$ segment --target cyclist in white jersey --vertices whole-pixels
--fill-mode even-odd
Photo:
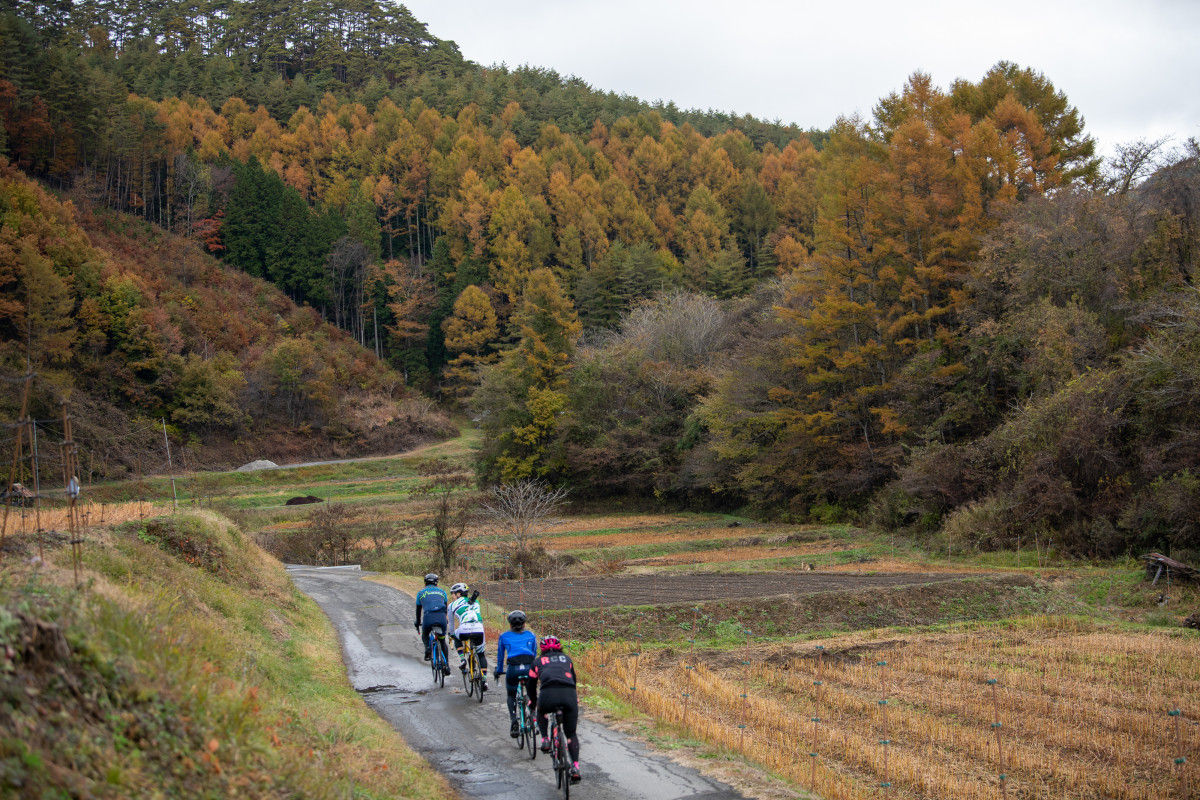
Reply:
[[[457,598],[447,607],[453,620],[456,649],[460,657],[460,671],[466,671],[465,646],[469,645],[474,648],[483,676],[482,689],[487,692],[487,662],[481,609],[478,602],[478,591],[472,592],[469,598],[466,595],[468,588],[465,584],[459,583],[453,586],[451,591]]]

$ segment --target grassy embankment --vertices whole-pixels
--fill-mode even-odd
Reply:
[[[319,608],[296,590],[278,562],[266,556],[237,527],[215,514],[203,510],[88,531],[83,552],[83,589],[74,588],[69,549],[48,550],[48,564],[38,565],[9,555],[0,576],[0,654],[4,656],[0,713],[0,797],[181,797],[444,798],[451,795],[445,782],[367,707],[347,683],[336,636]]]

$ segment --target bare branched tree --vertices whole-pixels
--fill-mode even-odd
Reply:
[[[516,483],[496,485],[490,489],[479,507],[482,516],[498,526],[505,535],[510,557],[520,560],[528,553],[534,540],[557,521],[556,516],[565,504],[569,489],[564,487],[552,488],[541,480],[524,480]]]
[[[694,366],[705,362],[715,350],[719,349],[725,336],[725,315],[719,302],[707,296],[678,289],[635,308],[622,323],[618,338],[644,352],[648,360],[665,361],[680,366]]]
[[[340,556],[342,561],[349,561],[349,548],[356,538],[352,528],[346,524],[346,510],[334,504],[326,502],[314,507],[309,513],[309,529],[315,554],[315,564],[327,559],[329,565],[337,565]]]
[[[1114,193],[1120,195],[1126,194],[1130,189],[1163,165],[1162,149],[1171,141],[1171,137],[1167,136],[1152,141],[1144,139],[1118,144],[1115,152],[1106,165],[1107,179]]]
[[[423,486],[416,490],[415,494],[430,496],[434,500],[433,519],[433,555],[440,569],[449,570],[456,564],[458,551],[467,533],[473,502],[467,495],[473,481],[471,473],[445,459],[431,459],[417,464],[417,473],[427,479]]]
[[[362,515],[363,526],[367,535],[371,540],[376,556],[380,556],[397,542],[401,534],[399,529],[378,506],[369,506],[364,511]]]

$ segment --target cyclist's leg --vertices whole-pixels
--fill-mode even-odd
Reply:
[[[424,622],[423,621],[421,629],[421,636],[424,647],[424,660],[429,661],[432,656],[429,637],[430,631],[437,623],[432,624]]]
[[[484,690],[488,689],[487,676],[487,664],[486,651],[483,632],[470,634],[470,645],[474,650],[479,667],[481,678],[481,685]]]
[[[560,700],[560,706],[563,710],[563,727],[568,740],[568,748],[572,762],[576,763],[579,759],[579,743],[577,735],[578,707],[577,697],[575,691],[570,691],[570,699],[566,698],[567,692],[564,691],[564,699]]]
[[[517,724],[516,703],[517,691],[521,673],[517,671],[520,668],[510,664],[506,673],[505,683],[506,693],[506,701],[511,723]]]
[[[438,640],[442,653],[444,664],[449,665],[448,653],[447,638],[444,626],[442,626],[438,633]]]
[[[563,712],[563,730],[568,739],[568,748],[572,762],[578,760],[579,747],[576,731],[578,716],[578,705],[575,689],[568,687],[543,687],[539,695],[539,722],[541,713],[552,713],[557,708],[561,708]]]
[[[472,641],[475,646],[477,657],[479,661],[481,671],[486,677],[487,671],[487,662],[486,647],[484,638],[485,634],[481,632],[476,634],[472,634]]]
[[[458,654],[460,666],[460,670],[465,671],[466,663],[465,653],[463,647],[463,640],[455,635],[451,635],[457,655]]]

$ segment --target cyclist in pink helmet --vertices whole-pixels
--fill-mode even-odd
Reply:
[[[581,778],[579,766],[579,745],[576,731],[578,718],[578,703],[576,685],[576,673],[572,660],[562,650],[562,645],[556,637],[550,635],[541,640],[541,650],[530,667],[526,680],[530,705],[536,707],[537,721],[542,739],[541,750],[549,753],[550,743],[547,738],[548,716],[558,708],[563,709],[563,729],[568,739],[568,749],[572,763],[570,778],[572,782],[578,782]]]

